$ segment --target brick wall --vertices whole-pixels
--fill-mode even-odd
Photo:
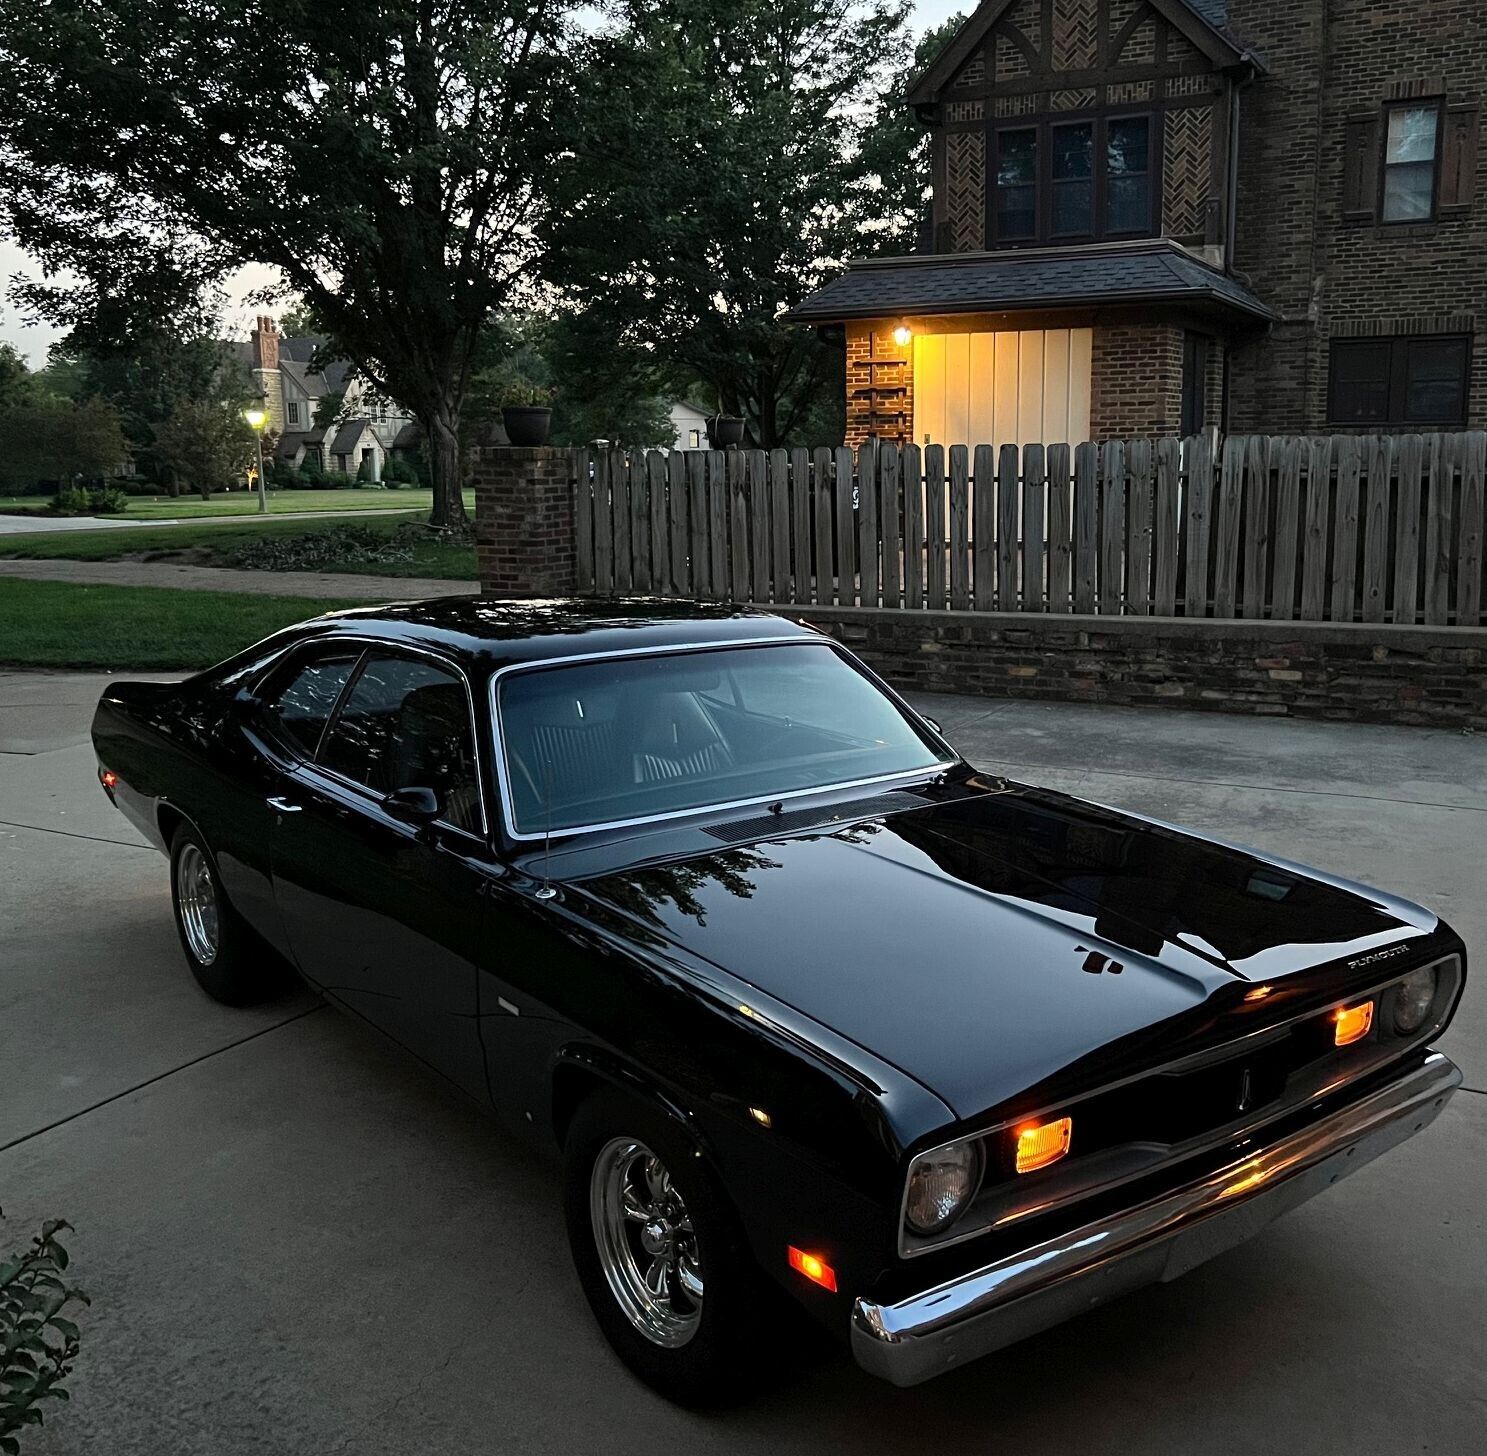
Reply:
[[[1095,327],[1093,334],[1091,416],[1090,437],[1096,441],[1177,434],[1181,419],[1183,352],[1183,330],[1167,325],[1128,324]]]
[[[575,524],[571,472],[572,451],[552,447],[524,448],[504,446],[474,450],[471,478],[476,497],[476,549],[479,580],[485,593],[504,596],[547,596],[569,594],[576,588]]]
[[[1487,28],[1479,0],[1228,0],[1228,25],[1264,56],[1269,71],[1243,92],[1235,267],[1283,317],[1271,333],[1235,348],[1231,389],[1231,429],[1303,433],[1327,429],[1328,341],[1346,334],[1469,330],[1487,309],[1487,212],[1482,195],[1487,175],[1487,147],[1479,147],[1476,194],[1469,212],[1413,226],[1382,226],[1343,218],[1343,171],[1349,116],[1378,110],[1389,99],[1410,95],[1441,96],[1451,105],[1481,102],[1487,61]],[[1487,424],[1487,361],[1476,347],[1468,415],[1473,429]]]
[[[1487,730],[1487,630],[1339,624],[1011,615],[809,607],[791,610],[855,650],[898,687],[923,691],[1137,706],[1165,706],[1266,715],[1343,719]]]
[[[913,439],[913,340],[902,346],[892,338],[898,319],[848,322],[845,335],[846,444],[857,448],[870,437],[907,440]],[[902,387],[907,393],[876,401],[864,392],[880,386]],[[893,419],[872,419],[873,410],[904,412],[903,422]]]

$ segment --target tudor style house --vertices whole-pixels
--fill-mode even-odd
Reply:
[[[1368,0],[985,0],[912,87],[907,99],[930,130],[933,162],[931,226],[922,253],[857,262],[791,313],[798,321],[845,327],[848,436],[949,443],[1057,442],[1220,430],[1274,433],[1432,430],[1487,426],[1487,366],[1475,333],[1487,305],[1487,216],[1479,202],[1479,105],[1487,69],[1487,17],[1479,0],[1418,0],[1409,6]]]
[[[324,341],[316,336],[284,337],[271,316],[258,316],[248,342],[228,346],[252,376],[252,391],[264,400],[271,430],[276,437],[274,458],[294,467],[313,462],[323,469],[356,475],[365,464],[370,479],[379,481],[389,455],[416,450],[422,435],[409,416],[376,397],[344,361],[332,361],[317,370],[314,358]],[[322,403],[333,396],[340,402],[333,420],[318,421]]]

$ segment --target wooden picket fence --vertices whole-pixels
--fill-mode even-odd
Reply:
[[[649,594],[777,604],[1231,618],[1476,626],[1483,621],[1485,432],[1434,435],[1224,438],[1216,449],[1208,437],[1047,446],[864,446],[861,450],[573,452],[579,590],[596,595]]]

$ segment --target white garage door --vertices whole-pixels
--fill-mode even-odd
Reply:
[[[978,444],[1081,443],[1089,438],[1092,329],[916,334],[914,341],[914,402],[915,440],[920,444]]]

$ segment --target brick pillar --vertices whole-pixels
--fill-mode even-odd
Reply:
[[[577,583],[573,484],[574,452],[565,448],[492,446],[476,450],[472,474],[476,498],[476,548],[479,579],[483,593],[502,596],[562,596],[572,594]]]

